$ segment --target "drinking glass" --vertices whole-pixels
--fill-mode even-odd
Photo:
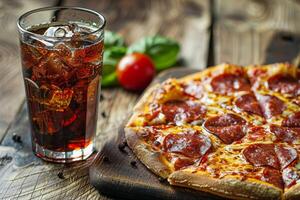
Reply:
[[[88,9],[76,7],[48,7],[30,11],[20,16],[17,23],[19,32],[21,54],[22,68],[31,128],[32,146],[34,153],[39,157],[48,161],[65,163],[85,159],[91,155],[93,151],[93,139],[95,135],[98,111],[98,104],[99,100],[103,53],[103,46],[105,20],[102,15],[94,11]]]

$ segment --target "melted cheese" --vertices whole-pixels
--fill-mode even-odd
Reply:
[[[256,167],[246,161],[242,153],[243,149],[249,145],[255,143],[272,143],[276,140],[276,136],[269,131],[269,123],[280,125],[284,118],[291,115],[296,112],[300,111],[300,106],[293,101],[297,99],[287,94],[283,94],[269,90],[267,85],[267,81],[269,77],[279,73],[288,74],[295,77],[299,70],[295,67],[291,67],[285,64],[278,64],[271,66],[250,66],[243,68],[238,68],[239,71],[245,71],[249,78],[255,77],[256,81],[252,88],[256,92],[263,95],[268,95],[275,96],[284,102],[286,108],[281,115],[275,116],[267,120],[260,116],[241,111],[234,103],[238,97],[246,93],[245,91],[236,92],[228,95],[220,95],[213,92],[210,83],[212,77],[222,73],[233,73],[237,68],[236,66],[226,64],[205,70],[199,73],[185,77],[179,80],[171,79],[165,82],[155,90],[144,105],[143,110],[140,110],[134,117],[132,126],[144,128],[145,124],[149,125],[162,124],[166,123],[164,114],[160,113],[150,121],[144,116],[150,114],[154,110],[149,104],[153,103],[161,105],[163,103],[170,100],[183,100],[191,97],[185,96],[183,92],[182,84],[194,81],[202,83],[201,91],[204,93],[192,100],[204,104],[207,111],[206,115],[203,119],[196,122],[191,122],[191,124],[179,124],[182,126],[174,126],[164,129],[158,130],[158,134],[156,141],[162,144],[165,137],[169,134],[177,134],[186,131],[198,130],[200,134],[208,136],[211,141],[213,147],[206,161],[200,164],[196,163],[183,170],[193,173],[199,173],[208,174],[213,177],[223,178],[232,177],[239,179],[245,177],[252,181],[270,185],[269,183],[260,180],[263,169],[262,167]],[[233,113],[245,119],[249,123],[246,125],[254,125],[263,127],[265,130],[265,134],[257,135],[248,131],[244,138],[229,145],[225,145],[218,137],[208,132],[201,126],[201,122],[211,117],[229,113]],[[170,169],[174,172],[174,162],[180,155],[173,153],[169,155],[171,159],[167,158],[160,148],[153,150],[161,152],[162,161]],[[253,75],[256,68],[265,72],[259,75]],[[152,142],[144,141],[150,146],[152,146]],[[297,97],[299,101],[300,103],[300,97]]]
[[[243,149],[247,147],[250,144],[234,144],[230,145],[224,146],[218,149],[213,153],[208,156],[208,158],[207,162],[202,165],[206,165],[205,169],[210,175],[214,177],[221,178],[231,175],[237,175],[249,177],[255,177],[256,175],[260,175],[262,172],[263,168],[258,167],[254,167],[254,166],[247,162],[242,153]]]

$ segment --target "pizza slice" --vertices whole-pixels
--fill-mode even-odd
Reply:
[[[137,157],[152,171],[156,174],[164,178],[168,178],[169,175],[175,171],[193,166],[199,166],[199,163],[211,152],[218,148],[219,142],[217,138],[204,132],[200,126],[192,126],[188,125],[184,126],[161,125],[159,126],[135,127],[125,127],[125,134],[128,144],[132,149]]]
[[[202,162],[200,166],[197,170],[189,168],[187,169],[177,171],[171,174],[168,179],[171,184],[186,187],[191,187],[198,190],[209,192],[222,196],[234,199],[281,199],[284,191],[287,187],[291,187],[291,182],[300,180],[290,180],[290,174],[296,172],[290,172],[294,163],[297,162],[299,155],[295,148],[285,144],[261,143],[255,143],[251,144],[235,144],[224,146],[208,156],[206,161]],[[295,193],[291,192],[294,198],[297,197]],[[295,188],[299,188],[299,186],[292,186]],[[293,190],[291,188],[287,190]]]
[[[295,97],[300,95],[300,80],[299,82],[300,76],[299,70],[297,67],[287,63],[278,63],[276,64],[260,66],[251,66],[247,67],[247,73],[250,80],[255,90],[262,90],[269,91],[282,96],[290,98],[291,97]]]
[[[284,191],[284,195],[285,199],[299,199],[300,197],[300,160],[298,159],[291,164],[282,171],[282,175],[284,182],[285,187]],[[297,149],[298,155],[299,158],[300,146],[298,145],[293,145],[294,148]]]
[[[159,85],[155,86],[146,93],[140,101],[134,108],[135,112],[129,121],[128,126],[146,126],[151,125],[170,124],[181,125],[192,122],[196,123],[205,116],[206,112],[205,108],[200,101],[186,94],[180,84],[174,79],[170,79]]]
[[[236,113],[244,118],[248,121],[255,124],[260,125],[266,123],[259,103],[255,96],[251,90],[251,86],[245,68],[233,65],[228,64],[224,64],[207,70],[209,71],[201,75],[197,74],[197,79],[193,82],[197,82],[196,86],[200,85],[199,80],[201,80],[202,89],[197,91],[202,91],[202,95],[198,95],[199,100],[207,107],[208,112],[211,110],[218,110],[218,113],[224,113],[231,112]],[[190,85],[189,88],[193,88],[192,92],[196,90],[191,85],[190,80],[196,76],[192,75],[181,79],[178,81],[186,82],[187,80]]]
[[[276,142],[282,142],[287,143],[293,145],[299,145],[300,143],[300,112],[298,112],[284,118],[283,119],[279,125],[275,125],[274,123],[269,125],[269,129],[276,137]]]

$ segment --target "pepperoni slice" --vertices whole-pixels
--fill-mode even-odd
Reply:
[[[210,127],[210,132],[211,132],[215,135],[219,137],[225,144],[230,144],[241,139],[245,136],[245,131],[244,131],[242,126],[238,125],[232,125],[234,126],[222,127]]]
[[[259,102],[265,117],[268,119],[272,117],[280,114],[284,111],[285,107],[283,101],[278,98],[274,96],[268,95],[262,95],[258,94],[257,97],[257,98]]]
[[[235,103],[237,107],[246,112],[256,114],[262,116],[263,116],[260,106],[255,96],[251,93],[247,94],[246,94],[238,98]]]
[[[282,176],[285,186],[286,187],[288,188],[296,184],[296,181],[300,179],[300,175],[294,170],[290,168],[287,168],[283,170],[282,175]]]
[[[283,184],[284,185],[282,177],[280,171],[275,169],[269,168],[265,168],[263,171],[263,173],[262,180],[267,182],[279,188],[283,188]]]
[[[247,72],[251,72],[249,74],[250,81],[253,85],[255,83],[258,78],[263,76],[266,75],[267,71],[266,69],[260,68],[255,68],[252,70]]]
[[[298,112],[294,114],[287,118],[283,120],[282,125],[282,126],[289,127],[300,127],[300,112]]]
[[[295,96],[300,95],[300,84],[297,80],[297,79],[289,75],[280,74],[276,74],[268,79],[268,85],[269,89],[273,90],[273,91],[282,93],[286,94],[290,94]]]
[[[194,161],[192,159],[184,158],[177,158],[174,164],[175,171],[176,170],[178,170],[194,164]]]
[[[245,130],[244,126],[247,122],[242,118],[236,115],[232,114],[226,114],[224,115],[218,116],[207,119],[204,124],[204,128],[211,133],[215,135],[221,139],[225,144],[230,144],[235,141],[239,140],[244,137],[246,133]]]
[[[163,104],[162,107],[162,111],[165,116],[167,121],[170,122],[174,122],[178,125],[182,125],[185,122],[189,122],[200,119],[200,118],[205,114],[206,110],[201,104],[191,101],[186,101],[172,100],[174,101],[169,101]]]
[[[255,166],[268,166],[279,170],[281,167],[280,168],[280,163],[275,152],[273,144],[253,144],[244,149],[243,154],[247,161],[249,162]]]
[[[295,141],[300,140],[300,127],[298,128],[282,127],[273,125],[271,126],[270,127],[270,131],[274,133],[276,135],[277,139],[277,141],[283,142],[292,143]]]
[[[176,153],[181,154],[187,157],[194,158],[200,158],[206,154],[209,150],[211,147],[211,143],[210,139],[206,136],[202,135],[183,133],[179,134],[170,134],[166,136],[163,142],[164,151],[170,153]]]
[[[226,73],[224,73],[214,77],[211,81],[211,85],[213,89],[213,91],[218,93],[221,94],[225,94],[237,91],[250,91],[250,85],[248,80],[246,79],[241,75]]]
[[[297,152],[294,148],[290,147],[286,147],[281,145],[267,144],[253,144],[248,146],[248,147],[244,149],[243,154],[247,161],[254,165],[255,166],[268,166],[278,170],[286,168],[289,165],[295,160],[297,159]]]
[[[279,161],[281,165],[282,170],[283,169],[287,167],[289,165],[295,160],[297,159],[298,155],[297,156],[297,152],[294,148],[290,147],[286,147],[281,145],[276,145],[275,147],[275,151],[277,155]]]

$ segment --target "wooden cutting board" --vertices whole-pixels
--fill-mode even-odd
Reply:
[[[117,136],[105,144],[101,152],[99,152],[94,162],[90,168],[90,180],[93,186],[102,194],[112,197],[123,199],[170,199],[174,200],[193,199],[210,199],[214,200],[221,199],[220,197],[213,196],[207,193],[192,190],[178,187],[170,186],[167,181],[162,180],[151,172],[138,160],[127,146],[123,149],[121,144],[125,141],[124,134],[124,124],[119,128],[118,133],[111,133]],[[177,78],[189,74],[196,72],[194,69],[178,68],[163,72],[155,79],[153,83],[161,82],[171,77]]]

